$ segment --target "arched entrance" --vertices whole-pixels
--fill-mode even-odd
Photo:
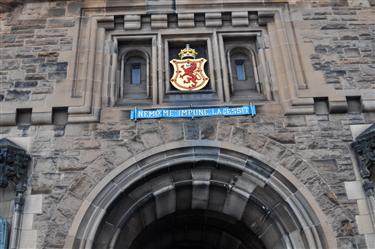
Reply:
[[[280,173],[277,166],[265,160],[262,156],[248,149],[236,149],[226,146],[217,147],[217,143],[191,143],[187,142],[154,149],[128,161],[111,172],[93,191],[82,206],[71,227],[65,248],[158,249],[183,249],[187,248],[202,249],[222,249],[231,248],[252,249],[275,248],[328,248],[326,235],[331,233],[321,222],[316,213],[298,188],[285,176],[285,172]]]

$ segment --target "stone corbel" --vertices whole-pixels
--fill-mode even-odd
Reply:
[[[258,23],[260,26],[264,26],[268,24],[268,22],[272,21],[274,17],[274,13],[275,14],[273,11],[258,11]]]
[[[375,124],[373,124],[356,138],[356,141],[351,144],[352,147],[356,153],[359,165],[359,169],[361,176],[364,180],[363,185],[364,190],[367,196],[374,196],[374,184],[370,177],[371,177],[372,173],[372,169],[375,165]]]

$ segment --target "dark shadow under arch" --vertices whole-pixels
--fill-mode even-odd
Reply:
[[[153,149],[128,161],[108,175],[88,197],[88,201],[74,221],[70,233],[75,235],[72,241],[72,248],[121,248],[116,246],[120,238],[128,236],[127,232],[134,228],[139,221],[140,207],[146,203],[151,203],[149,207],[156,216],[138,227],[139,231],[133,233],[133,237],[126,242],[128,247],[147,225],[177,211],[202,210],[214,211],[228,215],[246,224],[257,237],[261,239],[266,248],[323,248],[327,248],[326,235],[320,221],[304,196],[291,182],[276,170],[276,166],[259,160],[262,156],[253,151],[246,149],[234,150],[225,146],[220,148],[208,143],[197,143],[185,142]],[[182,209],[177,206],[183,203],[182,196],[190,196],[185,200],[185,204],[189,202],[188,208]],[[203,196],[206,190],[208,196],[217,194],[220,198],[201,198],[196,196]],[[188,186],[190,192],[180,193],[183,185]],[[105,241],[99,247],[93,241]],[[259,214],[255,215],[254,210],[258,210]],[[117,214],[110,212],[117,209]],[[76,232],[74,224],[78,224]]]

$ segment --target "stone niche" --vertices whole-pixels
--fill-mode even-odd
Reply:
[[[291,22],[284,20],[290,18],[288,4],[282,3],[269,4],[261,7],[253,3],[244,3],[244,10],[240,11],[236,5],[221,4],[220,10],[215,7],[210,13],[202,12],[203,4],[192,5],[178,4],[174,13],[154,13],[155,8],[146,12],[122,9],[115,0],[107,5],[116,6],[116,11],[108,8],[105,16],[98,14],[98,9],[84,9],[80,25],[74,79],[72,87],[73,97],[83,100],[82,105],[69,108],[69,122],[79,122],[98,119],[101,107],[120,106],[125,110],[137,104],[152,106],[161,105],[166,106],[180,104],[189,105],[203,99],[205,103],[218,104],[247,103],[254,100],[258,105],[267,105],[281,102],[284,114],[309,114],[314,112],[313,89],[317,87],[328,89],[321,78],[314,76],[314,85],[310,85],[304,72],[312,72],[304,69],[308,64],[300,62],[299,50]],[[171,70],[169,63],[170,51],[178,47],[183,43],[188,43],[204,49],[205,55],[209,61],[206,68],[210,81],[207,88],[197,95],[176,93],[170,86],[169,81]],[[147,50],[147,79],[146,94],[143,102],[137,101],[121,100],[123,95],[122,56],[123,51],[136,45],[129,43],[136,40],[144,44],[142,48]],[[254,76],[254,87],[248,90],[248,95],[234,94],[233,77],[230,62],[230,49],[236,50],[235,44],[242,44],[237,50],[248,49]],[[297,92],[305,93],[303,98],[298,97]],[[245,44],[252,44],[247,49]],[[283,56],[288,53],[292,56]],[[329,93],[334,94],[330,88]],[[224,6],[226,11],[222,12]]]
[[[139,105],[151,107],[162,106],[205,104],[216,105],[240,104],[254,102],[264,110],[276,110],[284,114],[315,114],[316,100],[326,99],[327,113],[342,113],[348,111],[348,96],[362,96],[357,103],[362,106],[362,111],[373,111],[375,107],[373,96],[359,89],[340,90],[325,82],[322,72],[314,70],[310,58],[314,51],[313,45],[304,41],[300,32],[304,27],[300,23],[302,17],[292,12],[292,3],[276,1],[240,1],[236,3],[226,3],[215,1],[204,2],[172,1],[134,1],[128,2],[111,0],[100,2],[88,2],[76,18],[73,51],[69,57],[67,79],[57,85],[54,91],[42,105],[37,101],[29,102],[27,107],[32,109],[32,124],[52,124],[52,110],[58,100],[59,107],[67,108],[68,116],[67,123],[98,122],[103,108],[114,107],[126,111]],[[204,49],[208,60],[206,71],[210,79],[207,89],[198,94],[180,94],[170,87],[169,80],[171,72],[169,61],[171,50],[187,42]],[[125,54],[132,49],[141,52],[143,59],[142,89],[126,84],[128,79]],[[231,57],[235,50],[248,56],[249,62],[244,64],[251,69],[252,78],[249,87],[235,81],[236,74]],[[5,102],[0,119],[0,125],[14,125],[16,121],[16,106]]]

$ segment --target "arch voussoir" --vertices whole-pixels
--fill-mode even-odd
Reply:
[[[307,187],[290,171],[282,165],[252,149],[225,142],[218,143],[213,141],[179,141],[160,146],[138,154],[115,168],[101,180],[85,199],[73,222],[64,248],[92,248],[97,230],[111,203],[136,182],[161,170],[172,170],[179,165],[188,164],[192,167],[198,167],[206,162],[213,162],[219,167],[228,167],[241,173],[246,179],[235,179],[239,185],[245,186],[251,182],[255,186],[259,187],[255,192],[251,192],[245,196],[253,198],[263,191],[262,189],[267,185],[288,207],[288,211],[299,225],[292,229],[283,229],[288,239],[282,243],[289,243],[296,248],[301,243],[300,230],[306,235],[306,243],[313,248],[327,248],[333,245],[334,241],[332,238],[326,238],[327,234],[333,236],[330,226],[326,224],[325,214],[320,209]],[[289,162],[298,162],[302,160],[285,149],[279,152],[282,163]],[[222,185],[231,190],[240,193],[245,188],[223,183]],[[232,207],[228,203],[224,211],[228,214],[233,215]],[[163,187],[168,187],[173,190],[178,182],[172,182]],[[193,184],[203,184],[203,180],[190,179]],[[280,216],[281,209],[274,213],[276,221]],[[156,197],[161,190],[155,190],[151,194]],[[207,184],[213,184],[213,178],[207,180]],[[172,207],[168,213],[173,212],[177,207]],[[239,196],[231,194],[232,198]],[[268,148],[267,144],[263,149]]]

